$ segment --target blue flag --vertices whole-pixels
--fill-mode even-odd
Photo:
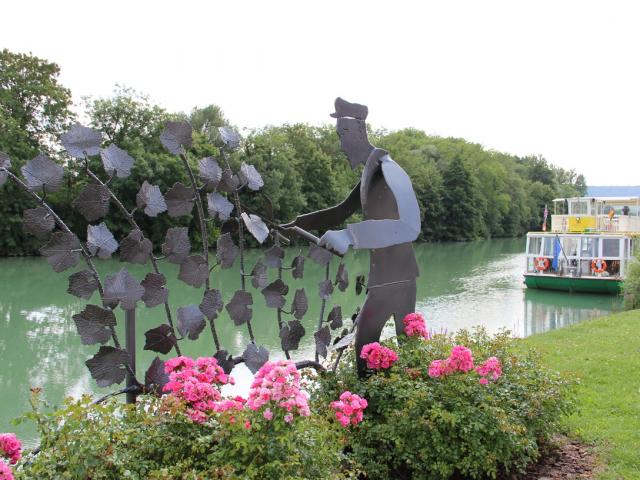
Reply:
[[[554,254],[553,258],[552,267],[554,271],[558,271],[559,263],[559,259],[560,253],[562,249],[559,237],[556,237],[554,245]]]

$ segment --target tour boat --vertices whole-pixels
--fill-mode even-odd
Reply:
[[[531,232],[527,233],[525,283],[528,288],[548,289],[575,292],[619,294],[630,262],[640,241],[640,197],[574,197],[554,199],[550,230],[546,228],[547,208],[542,232]]]

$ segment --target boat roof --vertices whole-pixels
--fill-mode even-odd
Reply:
[[[640,196],[628,196],[626,197],[573,197],[559,198],[553,199],[553,202],[569,200],[592,200],[605,202],[610,203],[621,203],[619,204],[628,203],[633,203],[640,202]]]

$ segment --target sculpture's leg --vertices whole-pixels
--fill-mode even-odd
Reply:
[[[415,280],[401,284],[371,288],[364,303],[357,320],[357,328],[355,342],[358,375],[362,377],[366,374],[366,361],[360,358],[360,353],[364,345],[379,341],[383,327],[392,315],[395,317],[396,330],[398,334],[402,333],[403,327],[402,321],[405,315],[414,311],[415,307],[416,291]]]
[[[399,335],[403,334],[404,330],[403,318],[407,315],[415,312],[416,300],[416,285],[415,280],[411,281],[406,283],[404,287],[402,287],[401,291],[396,293],[394,297],[393,302],[396,307],[394,314],[394,318],[396,329],[396,334]]]

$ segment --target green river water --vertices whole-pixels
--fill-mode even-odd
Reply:
[[[424,313],[430,330],[453,330],[482,324],[492,333],[506,327],[516,336],[527,336],[607,314],[620,308],[620,300],[614,297],[526,290],[522,282],[524,239],[502,239],[468,243],[416,244],[416,253],[422,274],[418,281],[418,310]],[[86,302],[66,293],[68,272],[55,274],[42,258],[0,259],[0,432],[14,431],[29,443],[38,441],[32,424],[12,426],[11,419],[28,410],[29,387],[41,387],[47,400],[55,404],[68,395],[77,396],[85,392],[103,394],[109,392],[96,386],[83,363],[97,351],[98,346],[82,346],[71,315],[82,311]],[[293,280],[289,272],[285,272],[283,280],[290,285],[287,307],[297,288],[306,287],[310,308],[303,321],[307,333],[293,359],[312,358],[314,349],[313,332],[317,323],[320,307],[317,284],[324,278],[324,269],[307,260],[304,280]],[[274,356],[281,356],[275,310],[266,307],[264,297],[253,289],[253,327],[257,343],[266,346]],[[328,305],[339,304],[345,316],[350,315],[362,301],[364,296],[356,296],[353,287],[355,275],[368,272],[368,255],[365,251],[346,256],[350,285],[346,292],[335,291]],[[164,307],[147,309],[143,306],[137,310],[138,373],[140,378],[156,353],[142,351],[144,331],[164,323]],[[174,315],[177,307],[201,302],[202,293],[177,279],[178,267],[164,262],[160,267],[169,280],[170,302]],[[239,355],[249,342],[246,326],[235,327],[224,311],[216,322],[223,347]],[[239,272],[237,268],[222,271],[214,270],[211,288],[220,288],[227,302],[240,285]],[[184,340],[181,344],[184,354],[192,356],[211,355],[214,351],[212,337],[207,327],[197,341]],[[238,391],[246,391],[251,377],[245,366],[241,365],[234,370]],[[101,275],[117,272],[123,266],[117,259],[98,263]],[[149,270],[149,266],[125,265],[139,281]],[[261,252],[247,252],[247,268],[251,269]],[[300,250],[287,252],[286,266]],[[123,312],[118,308],[118,322],[123,323]],[[338,267],[335,260],[332,264],[332,277]],[[270,280],[275,279],[276,271],[270,270]],[[96,293],[90,302],[99,303]]]

